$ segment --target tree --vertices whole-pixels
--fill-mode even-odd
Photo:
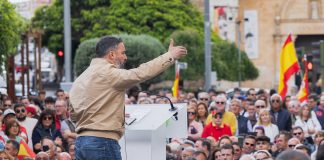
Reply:
[[[166,1],[150,0],[107,0],[103,1],[95,0],[84,0],[80,1],[71,1],[72,48],[72,54],[81,42],[91,38],[100,37],[104,35],[125,33],[130,34],[140,34],[144,33],[156,37],[161,41],[162,41],[171,34],[174,30],[181,30],[185,28],[195,28],[201,32],[203,31],[203,19],[201,13],[190,4],[188,0],[170,0]],[[46,6],[41,8],[36,11],[35,16],[32,21],[35,28],[42,28],[45,32],[43,38],[43,45],[48,47],[50,51],[54,53],[63,48],[63,0],[57,0],[50,6]]]
[[[126,52],[128,59],[125,65],[126,69],[136,68],[141,64],[146,62],[166,52],[166,50],[162,44],[159,40],[151,36],[145,35],[129,35],[123,34],[121,35],[116,35],[117,37],[121,37],[125,44]],[[76,76],[79,76],[89,65],[91,60],[95,55],[95,46],[99,39],[95,38],[96,39],[90,39],[85,41],[80,44],[77,50],[75,58],[75,67],[74,65]],[[153,79],[144,82],[140,84],[143,90],[147,90],[149,88],[150,84],[162,81],[163,74]]]
[[[13,5],[7,0],[3,0],[1,1],[0,2],[0,73],[3,73],[2,69],[1,65],[2,66],[7,62],[7,58],[12,55],[16,54],[16,50],[18,45],[20,41],[20,34],[27,28],[26,25],[21,16],[16,13]]]
[[[205,63],[204,62],[204,46],[203,35],[197,31],[192,29],[189,29],[181,31],[175,31],[171,36],[175,41],[176,45],[181,45],[186,47],[189,55],[179,61],[184,62],[188,62],[188,69],[184,70],[180,72],[182,79],[191,80],[196,80],[204,78]],[[238,74],[239,70],[238,65],[238,48],[232,43],[219,39],[213,35],[212,51],[212,55],[211,59],[212,65],[212,70],[217,72],[218,79],[233,81],[238,81]],[[247,80],[252,80],[258,78],[258,71],[253,64],[246,55],[246,52],[241,51],[242,60],[241,63],[241,67],[242,81]],[[166,74],[167,79],[174,79],[174,68],[168,70],[167,75]],[[165,41],[165,45],[166,47],[169,41]]]

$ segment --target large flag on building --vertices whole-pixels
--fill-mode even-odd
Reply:
[[[179,87],[180,73],[179,74],[180,70],[178,65],[177,62],[175,66],[176,68],[175,78],[172,89],[173,97],[174,97],[178,98],[179,96]]]
[[[300,89],[297,95],[298,100],[302,103],[307,101],[307,100],[309,93],[308,77],[308,70],[307,65],[308,63],[305,57],[304,59],[305,63],[304,64],[306,65],[304,65],[305,70],[301,86],[300,85]]]
[[[296,53],[292,39],[290,33],[289,36],[287,38],[280,54],[280,65],[279,70],[280,68],[279,77],[278,92],[283,99],[285,98],[286,94],[288,89],[287,82],[291,76],[297,72],[298,72],[299,68],[298,61],[296,54]]]

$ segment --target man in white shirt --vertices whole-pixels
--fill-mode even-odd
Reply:
[[[16,104],[15,103],[14,110],[16,114],[16,117],[18,121],[18,123],[22,126],[26,128],[28,139],[28,144],[30,148],[33,148],[32,141],[32,133],[35,126],[38,120],[36,119],[27,117],[27,113],[26,108],[24,104],[18,104],[20,103]]]

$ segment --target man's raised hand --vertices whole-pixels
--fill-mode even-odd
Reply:
[[[187,51],[185,47],[181,46],[174,46],[174,41],[172,38],[170,41],[169,48],[168,52],[170,52],[172,57],[173,58],[177,60],[178,59],[186,55],[187,55]]]

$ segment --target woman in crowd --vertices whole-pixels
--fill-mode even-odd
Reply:
[[[317,118],[316,117],[312,117],[311,110],[310,106],[308,104],[304,104],[299,112],[299,116],[296,117],[295,126],[300,126],[303,130],[306,138],[307,137],[313,136],[316,132],[321,130],[321,126]]]
[[[220,160],[221,158],[221,152],[220,148],[216,148],[215,151],[214,149],[211,155],[210,160]]]
[[[10,139],[12,140],[16,140],[19,144],[21,140],[25,140],[20,136],[20,126],[18,122],[16,121],[9,121],[7,124],[5,131],[5,133],[8,138],[8,140]]]
[[[279,134],[279,130],[277,125],[271,123],[271,117],[269,111],[266,109],[261,109],[260,111],[260,115],[259,115],[257,124],[253,127],[253,131],[255,131],[257,126],[262,126],[264,129],[266,137],[267,135],[270,138],[271,142],[274,142],[274,137]]]
[[[53,111],[49,110],[44,110],[41,114],[35,127],[32,134],[32,140],[34,148],[34,150],[37,154],[40,151],[41,147],[41,139],[44,137],[49,137],[58,145],[62,146],[62,135],[60,131],[61,130],[56,129],[55,124]]]
[[[204,103],[199,103],[197,106],[197,114],[198,112],[197,117],[197,121],[202,123],[203,126],[205,126],[205,122],[208,116],[208,108],[206,104]]]
[[[203,128],[202,124],[196,121],[196,117],[197,113],[195,108],[193,107],[188,107],[187,111],[188,117],[188,139],[195,141],[196,140],[201,137],[202,132]]]

